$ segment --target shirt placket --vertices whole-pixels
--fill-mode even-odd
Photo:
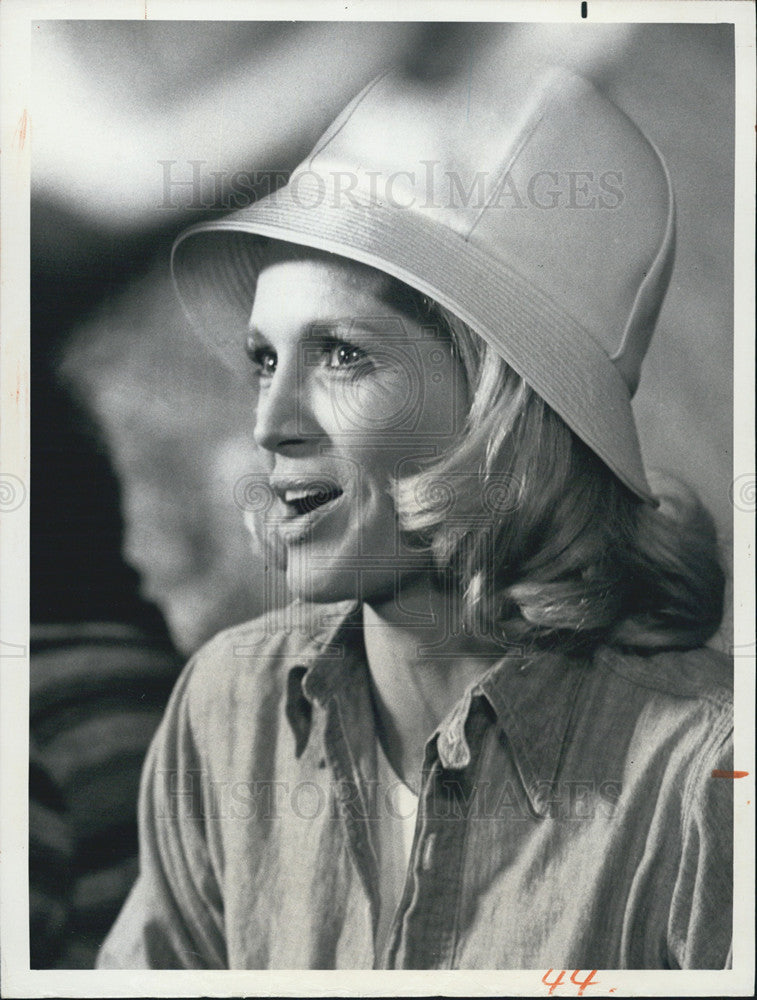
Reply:
[[[481,745],[490,722],[484,699],[478,696],[463,701],[448,724],[427,745],[414,842],[403,895],[391,928],[384,965],[391,969],[452,968],[454,963],[462,877],[467,843],[468,823],[475,801]]]
[[[330,698],[325,705],[324,750],[332,776],[336,806],[346,833],[347,848],[358,877],[370,913],[371,937],[354,957],[356,967],[370,968],[374,961],[374,941],[379,911],[378,886],[379,882],[377,854],[371,831],[375,814],[375,781],[370,776],[376,765],[369,762],[368,741],[364,738],[365,734],[356,733],[348,702],[337,695]]]

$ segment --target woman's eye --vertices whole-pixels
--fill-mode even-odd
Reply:
[[[276,352],[267,347],[255,344],[254,340],[247,340],[246,349],[249,356],[256,368],[259,376],[262,378],[268,378],[272,377],[276,370],[277,364],[277,357]]]
[[[327,347],[327,359],[328,367],[337,369],[342,368],[353,367],[362,362],[367,361],[367,356],[365,351],[361,348],[346,342],[339,341],[332,344]]]

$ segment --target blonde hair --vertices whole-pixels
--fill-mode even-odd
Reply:
[[[449,337],[467,376],[470,403],[463,431],[453,447],[414,476],[394,483],[394,496],[400,524],[414,544],[429,551],[440,580],[457,589],[466,628],[483,629],[501,640],[541,645],[563,644],[585,647],[603,642],[636,649],[691,648],[702,645],[716,632],[723,614],[724,575],[720,563],[713,520],[690,489],[672,479],[656,482],[660,506],[656,510],[632,493],[518,374],[487,344],[454,314],[410,289],[399,292],[394,281],[390,299],[411,302],[415,317],[434,324],[441,336]]]

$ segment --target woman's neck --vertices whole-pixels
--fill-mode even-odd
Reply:
[[[394,771],[414,790],[418,792],[425,742],[469,686],[503,655],[503,650],[486,638],[467,635],[462,630],[445,627],[452,609],[448,597],[426,576],[402,586],[398,599],[363,605],[364,635],[378,735]],[[425,624],[408,624],[408,617],[427,618]],[[438,646],[441,635],[445,640],[438,654],[423,647]]]

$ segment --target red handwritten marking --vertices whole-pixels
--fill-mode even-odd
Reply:
[[[733,771],[714,769],[711,773],[711,778],[739,779],[748,776],[748,771]]]
[[[582,980],[576,978],[580,970],[575,970],[571,973],[570,982],[579,987],[578,992],[578,997],[582,996],[586,987],[593,984],[598,985],[599,981],[594,979],[597,970],[595,969],[590,971],[587,977]],[[548,978],[552,972],[557,971],[550,968],[542,978],[542,982],[549,987],[548,995],[552,995],[557,987],[562,985],[566,970],[561,970],[552,981]]]
[[[28,122],[28,114],[26,109],[24,109],[15,132],[14,139],[17,139],[19,149],[22,150],[24,146],[26,138]]]
[[[597,984],[598,981],[593,980],[597,970],[593,969],[583,981],[576,979],[579,970],[576,970],[571,974],[570,981],[579,987],[578,996],[583,996],[585,988],[593,983]]]
[[[551,996],[558,985],[560,985],[565,974],[565,970],[561,970],[554,981],[550,982],[548,978],[553,969],[549,969],[542,978],[542,982],[549,987],[549,995]]]

